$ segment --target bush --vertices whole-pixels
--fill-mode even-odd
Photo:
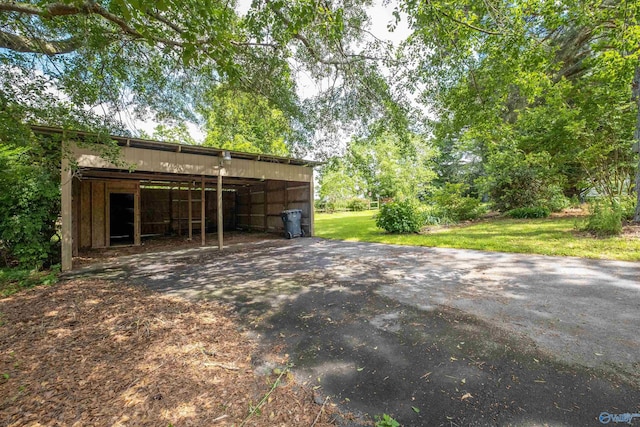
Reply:
[[[427,225],[431,226],[451,224],[455,222],[448,218],[442,210],[434,206],[424,206],[421,210],[422,219],[423,225]]]
[[[57,263],[59,257],[59,242],[57,238],[56,222],[60,211],[60,170],[59,147],[46,147],[35,145],[27,148],[0,146],[0,249],[3,264],[18,265],[23,269],[37,269]]]
[[[486,168],[487,176],[479,182],[488,194],[495,208],[500,211],[506,212],[516,208],[538,206],[545,206],[554,211],[561,210],[569,204],[563,194],[560,180],[561,176],[550,166],[553,162],[550,155],[546,152],[526,154],[520,150],[506,149],[506,150],[494,153],[489,157]]]
[[[574,208],[578,208],[580,207],[582,203],[579,197],[579,196],[574,194],[569,200],[568,198],[569,207]]]
[[[418,202],[411,200],[404,200],[402,201],[395,201],[382,205],[376,217],[376,226],[391,233],[415,233],[419,232],[424,223],[424,218],[419,206]]]
[[[629,196],[624,196],[620,198],[620,203],[619,201],[621,212],[622,220],[628,221],[632,221],[635,214],[635,210],[637,201],[635,197],[628,195]]]
[[[454,222],[476,219],[485,212],[480,200],[476,198],[464,196],[464,192],[469,188],[464,184],[455,184],[447,183],[444,187],[435,190],[431,198],[432,201],[440,212],[439,217],[448,219]]]
[[[336,208],[336,203],[332,201],[327,201],[324,205],[325,212],[329,213],[333,213],[336,211],[337,207]]]
[[[347,209],[351,210],[352,211],[363,211],[367,209],[368,209],[369,205],[368,201],[364,199],[358,198],[353,198],[348,200],[346,205]]]
[[[623,210],[618,201],[600,200],[595,200],[590,203],[590,214],[583,229],[600,237],[619,235],[622,231],[622,224]]]
[[[561,187],[556,185],[552,185],[543,193],[544,199],[544,206],[548,208],[552,212],[559,212],[567,208],[571,205],[571,201],[564,195]]]
[[[547,207],[523,207],[519,208],[513,209],[507,212],[507,215],[513,218],[545,218],[549,216],[551,212]]]

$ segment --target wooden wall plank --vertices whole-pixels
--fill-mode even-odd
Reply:
[[[80,249],[90,248],[92,244],[92,205],[91,182],[87,181],[81,181],[80,196]]]
[[[191,180],[188,184],[187,196],[188,202],[187,201],[188,207],[188,240],[191,241],[193,236],[193,211],[192,188],[192,184]]]
[[[80,243],[80,229],[79,225],[81,208],[80,210],[80,182],[77,178],[72,180],[72,224],[72,248],[73,256],[78,256],[78,252]]]
[[[218,157],[193,154],[161,151],[130,147],[121,147],[121,160],[127,164],[135,165],[136,171],[145,172],[150,172],[212,176],[217,176],[220,171],[220,162]],[[304,166],[256,161],[252,160],[234,158],[225,168],[225,176],[230,177],[259,179],[264,180],[286,180],[300,182],[309,182],[313,177],[313,168]],[[72,150],[80,167],[107,169],[121,169],[89,149],[76,147]]]
[[[91,246],[94,248],[101,248],[106,246],[106,240],[105,236],[106,230],[106,226],[105,222],[106,217],[105,212],[106,207],[105,198],[105,182],[96,181],[91,183],[91,230],[92,241]]]
[[[69,159],[63,155],[61,169],[61,256],[61,267],[63,271],[68,271],[72,269],[73,247],[73,234],[72,227],[73,223],[72,218],[73,214],[72,203],[72,172],[69,163]]]

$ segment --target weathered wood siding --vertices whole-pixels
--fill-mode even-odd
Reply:
[[[140,235],[140,211],[138,203],[140,192],[138,182],[126,181],[111,181],[85,180],[79,181],[76,196],[72,201],[74,213],[78,221],[74,236],[79,249],[94,248],[100,248],[109,246],[109,198],[111,193],[128,193],[134,195],[134,241],[139,243]]]
[[[240,229],[265,231],[270,232],[283,232],[284,228],[281,217],[282,210],[295,209],[302,209],[302,227],[308,236],[311,232],[312,206],[311,185],[307,182],[277,181],[274,180],[244,187],[238,190],[236,199],[237,225]]]
[[[222,170],[220,166],[221,158],[212,156],[153,150],[129,147],[121,147],[121,160],[138,172],[146,172],[206,176],[217,176],[221,174],[228,177],[267,180],[286,180],[300,182],[310,182],[313,178],[313,169],[305,166],[265,162],[242,159],[233,159],[224,165]],[[75,147],[74,152],[79,167],[107,169],[121,169],[89,149]]]
[[[188,234],[188,215],[189,193],[187,189],[167,188],[143,188],[141,190],[141,211],[142,219],[141,223],[142,235],[157,235]],[[217,191],[208,188],[205,192],[205,220],[207,232],[215,232],[217,227]],[[232,230],[236,229],[235,204],[236,198],[234,192],[223,191],[223,218],[225,230]],[[193,232],[201,230],[201,188],[195,185],[191,192]]]

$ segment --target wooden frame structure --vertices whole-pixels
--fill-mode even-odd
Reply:
[[[128,233],[129,243],[138,246],[146,232],[156,227],[182,234],[183,221],[187,223],[187,237],[192,240],[194,227],[199,227],[201,244],[205,246],[207,228],[217,231],[217,248],[224,249],[224,228],[280,232],[284,229],[280,216],[281,211],[288,209],[302,209],[302,228],[308,236],[314,235],[313,193],[313,168],[318,162],[267,155],[227,151],[221,149],[111,136],[120,147],[120,157],[117,165],[102,157],[93,149],[82,146],[79,141],[92,135],[81,132],[71,132],[55,128],[33,127],[37,135],[62,135],[64,155],[61,170],[61,201],[62,271],[72,269],[72,259],[81,249],[109,247],[115,237],[109,227],[131,226],[133,231]],[[123,214],[114,212],[111,200],[118,204],[120,200],[127,200],[127,206],[117,206]],[[182,204],[187,202],[187,210],[183,209]]]

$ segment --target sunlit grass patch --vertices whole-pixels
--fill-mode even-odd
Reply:
[[[446,228],[433,228],[420,234],[393,235],[376,228],[374,217],[376,211],[365,211],[361,212],[347,212],[331,214],[316,214],[316,236],[332,239],[373,242],[405,245],[439,247],[536,254],[636,261],[640,261],[640,239],[625,237],[596,238],[576,231],[576,222],[581,220],[574,217],[555,217],[539,219],[511,219],[499,217],[482,220]]]

